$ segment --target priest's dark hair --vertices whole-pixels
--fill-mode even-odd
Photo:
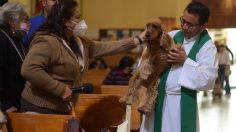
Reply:
[[[194,1],[189,4],[187,6],[184,11],[188,11],[188,13],[193,14],[194,14],[198,15],[200,19],[199,20],[199,25],[201,25],[209,21],[208,20],[208,19],[210,15],[210,12],[208,7],[201,3],[196,1]]]

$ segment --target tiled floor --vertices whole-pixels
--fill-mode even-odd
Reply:
[[[213,101],[211,92],[207,97],[204,97],[202,92],[198,93],[198,103],[200,122],[200,132],[236,132],[236,89],[233,89],[231,95],[231,97],[226,97],[228,96],[223,95],[221,101],[220,99]]]
[[[231,75],[229,77],[230,86],[236,88],[236,80],[235,82],[236,74],[236,64],[235,64],[230,67],[231,71]]]

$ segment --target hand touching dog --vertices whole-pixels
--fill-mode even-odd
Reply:
[[[175,47],[177,46],[172,46],[174,47],[171,47],[168,55],[167,62],[172,63],[174,65],[182,65],[185,61],[187,58],[186,52],[185,51],[183,47],[181,46]]]

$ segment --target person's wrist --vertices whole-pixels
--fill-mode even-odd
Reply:
[[[141,37],[137,35],[137,36],[134,37],[138,40],[139,44],[142,44],[144,41]]]
[[[63,93],[62,91],[61,98],[64,100],[66,97],[66,91],[68,87],[68,85],[65,85],[63,88]]]

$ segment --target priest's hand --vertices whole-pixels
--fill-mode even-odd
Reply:
[[[185,51],[183,47],[182,46],[180,47],[172,47],[169,52],[167,62],[169,62],[173,64],[174,65],[183,65],[183,64],[187,58],[186,52]]]

